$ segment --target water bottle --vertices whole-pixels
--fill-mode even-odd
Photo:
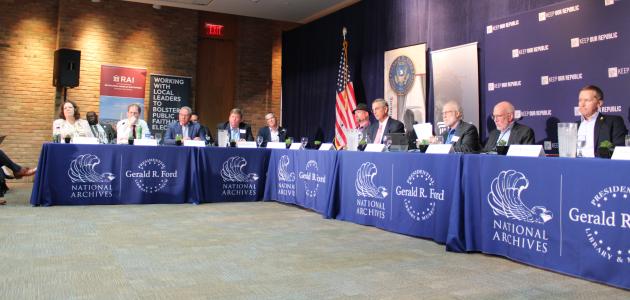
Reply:
[[[136,138],[141,139],[142,139],[143,135],[142,137],[142,127],[139,125],[137,125],[136,128]]]

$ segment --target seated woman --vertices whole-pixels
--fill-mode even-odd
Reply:
[[[59,134],[62,139],[68,136],[73,137],[77,136],[84,137],[93,137],[90,127],[87,121],[80,118],[79,109],[75,102],[68,100],[61,104],[59,115],[60,119],[55,120],[53,123],[53,135]]]

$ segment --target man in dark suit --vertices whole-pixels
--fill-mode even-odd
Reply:
[[[504,141],[506,146],[514,144],[535,144],[535,136],[532,129],[524,125],[519,124],[514,121],[514,116],[515,108],[509,101],[502,101],[494,106],[492,117],[497,128],[491,131],[484,147],[483,152],[489,152],[496,151],[496,146],[500,141]]]
[[[598,87],[593,85],[589,85],[580,89],[578,107],[581,117],[578,129],[578,136],[585,136],[586,143],[582,150],[582,155],[586,157],[591,157],[598,156],[598,149],[601,142],[608,141],[615,145],[620,146],[625,146],[625,136],[628,131],[621,116],[606,115],[599,113],[599,109],[603,104],[604,98],[603,91]]]
[[[372,106],[372,110],[377,122],[370,124],[367,131],[369,137],[372,142],[377,144],[381,144],[383,140],[383,136],[388,133],[405,133],[404,127],[403,123],[399,121],[389,117],[389,107],[387,102],[384,99],[380,98],[373,101]]]
[[[285,142],[287,135],[286,129],[279,126],[276,118],[274,113],[269,113],[265,115],[265,119],[267,124],[267,126],[261,128],[258,132],[258,136],[262,137],[263,141],[262,142],[261,147],[266,147],[267,143],[271,141],[272,142]]]
[[[254,140],[251,128],[249,124],[242,122],[242,112],[240,108],[235,108],[230,111],[229,121],[218,125],[218,129],[227,130],[230,141],[254,141]]]
[[[182,135],[182,140],[205,140],[205,132],[201,128],[199,124],[190,121],[192,110],[190,107],[184,106],[180,108],[178,116],[178,120],[170,124],[164,136],[164,144],[171,145],[176,144],[176,135]]]
[[[194,123],[199,124],[201,128],[204,132],[205,134],[206,144],[212,144],[214,143],[212,135],[208,127],[204,125],[199,122],[199,115],[195,112],[194,111],[191,115],[191,119],[190,121]]]
[[[480,147],[479,138],[477,128],[471,124],[463,121],[463,111],[459,103],[453,101],[449,101],[442,107],[442,115],[444,123],[449,128],[444,132],[443,137],[446,144],[453,144],[453,151],[465,153],[479,153]]]

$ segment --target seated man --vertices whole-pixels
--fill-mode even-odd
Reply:
[[[147,124],[143,119],[139,119],[141,112],[141,107],[137,104],[129,104],[127,114],[127,119],[124,119],[118,122],[116,127],[117,131],[117,144],[126,144],[131,135],[132,139],[133,138],[141,139],[151,134]],[[142,136],[136,136],[137,132],[136,128],[139,127],[138,126],[142,128]]]
[[[229,121],[218,125],[218,129],[223,129],[228,131],[228,136],[231,141],[254,141],[254,140],[251,128],[249,124],[242,122],[242,112],[240,108],[235,108],[230,111]]]
[[[86,119],[88,122],[91,131],[94,137],[98,137],[99,143],[104,144],[108,144],[112,139],[115,135],[115,133],[111,125],[107,124],[103,125],[99,123],[98,116],[95,111],[91,111],[86,113]]]
[[[389,117],[388,113],[389,109],[388,103],[384,99],[380,98],[374,100],[372,104],[372,110],[375,117],[377,121],[369,126],[367,132],[371,142],[377,144],[382,144],[385,134],[390,133],[405,133],[404,127],[403,123],[399,121]]]
[[[442,107],[442,115],[444,123],[448,127],[447,130],[443,135],[445,144],[453,144],[454,151],[464,153],[478,153],[480,149],[479,138],[477,128],[471,124],[463,121],[463,111],[459,103],[453,101],[449,101]]]
[[[201,140],[205,141],[205,132],[201,128],[201,126],[197,123],[190,122],[192,111],[191,107],[184,106],[179,109],[178,120],[170,124],[164,136],[164,144],[168,145],[172,145],[176,144],[176,136],[181,134],[182,140]]]
[[[267,126],[261,128],[258,132],[258,136],[262,137],[263,141],[260,147],[266,147],[268,142],[285,142],[287,134],[286,130],[278,125],[277,119],[273,113],[269,113],[265,115],[265,119],[267,124]]]
[[[192,112],[191,116],[190,121],[196,124],[199,124],[201,129],[204,133],[205,134],[206,144],[212,144],[214,143],[212,135],[208,127],[204,125],[199,122],[199,116],[196,112]]]
[[[13,177],[17,179],[24,177],[33,176],[36,172],[36,168],[22,167],[15,163],[0,149],[0,166],[5,166],[9,168],[13,173]],[[6,191],[4,181],[5,176],[4,172],[0,169],[0,177],[2,180],[2,186],[0,186],[0,196],[3,196],[5,191]],[[0,200],[0,205],[6,204],[6,200]]]
[[[586,143],[582,150],[583,157],[591,157],[598,156],[598,149],[601,142],[605,141],[609,141],[615,145],[620,146],[625,146],[625,136],[628,131],[621,116],[606,115],[599,113],[599,109],[603,104],[604,98],[603,91],[598,87],[593,85],[589,85],[579,90],[579,96],[578,107],[581,117],[578,129],[578,136],[586,136]]]
[[[515,108],[509,101],[502,101],[494,106],[492,117],[497,128],[490,132],[489,137],[484,147],[483,152],[489,152],[496,151],[496,146],[500,141],[504,141],[506,146],[514,144],[535,144],[535,137],[532,129],[524,125],[518,124],[514,119]]]

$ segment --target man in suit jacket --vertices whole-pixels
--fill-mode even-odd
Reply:
[[[369,137],[372,142],[377,144],[381,144],[383,140],[383,136],[388,133],[405,133],[404,127],[403,123],[399,121],[389,117],[388,113],[389,109],[388,103],[384,99],[380,98],[373,101],[372,106],[373,113],[377,121],[377,122],[370,124],[367,131]]]
[[[463,111],[460,105],[454,101],[449,101],[442,107],[442,115],[444,123],[448,127],[446,132],[442,135],[446,144],[453,144],[453,151],[465,153],[479,153],[480,147],[479,138],[477,128],[471,124],[463,121]]]
[[[579,97],[578,108],[581,115],[580,123],[578,129],[578,136],[586,136],[586,144],[582,150],[582,155],[586,157],[593,157],[598,156],[598,149],[601,142],[608,140],[615,145],[620,146],[625,145],[625,136],[628,131],[622,118],[618,116],[606,115],[599,113],[599,109],[603,104],[604,98],[603,91],[598,87],[593,85],[589,85],[579,90]]]
[[[164,144],[171,145],[176,144],[176,138],[177,134],[182,135],[182,140],[205,140],[205,132],[203,131],[198,123],[194,123],[190,121],[192,110],[190,107],[184,106],[179,109],[178,120],[170,124],[165,134],[164,139]]]
[[[496,151],[496,145],[501,141],[505,141],[506,145],[519,144],[535,144],[535,136],[532,129],[524,125],[519,124],[514,121],[514,116],[515,108],[509,101],[502,101],[495,105],[494,107],[492,116],[497,128],[490,132],[489,137],[484,147],[483,151],[486,152]]]
[[[242,122],[242,112],[240,108],[235,108],[230,111],[229,121],[218,125],[218,129],[223,129],[228,131],[228,136],[231,141],[254,141],[252,132],[251,127],[249,124]]]
[[[278,124],[277,119],[273,113],[269,113],[265,115],[265,119],[267,124],[267,126],[261,128],[258,132],[258,136],[262,137],[263,141],[260,147],[266,147],[267,143],[271,141],[272,142],[284,142],[287,136],[287,132],[285,128],[280,127]]]

